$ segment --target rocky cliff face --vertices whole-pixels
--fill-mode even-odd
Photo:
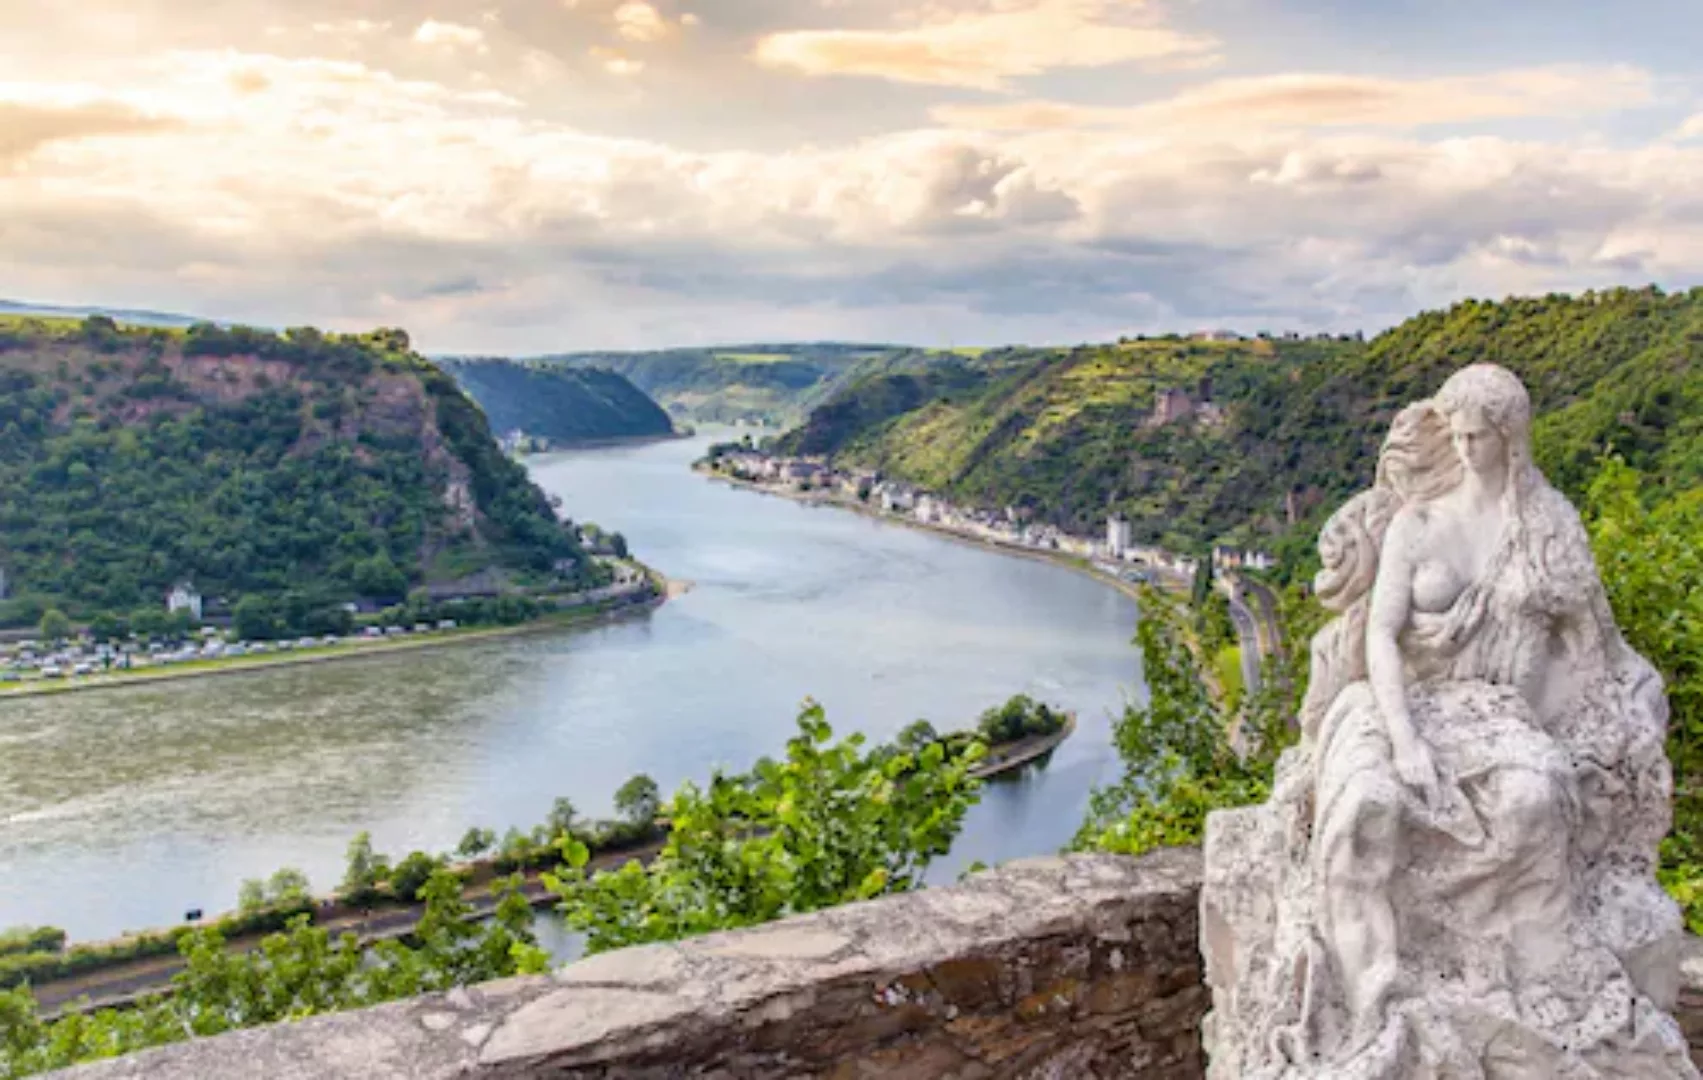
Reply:
[[[375,583],[415,585],[494,567],[519,575],[554,575],[558,566],[582,566],[582,552],[541,491],[499,451],[483,414],[452,379],[413,353],[399,330],[348,337],[295,329],[283,335],[202,325],[183,330],[123,328],[97,316],[84,320],[0,319],[0,558],[15,600],[66,607],[75,614],[153,606],[177,580],[191,579],[208,595],[307,590],[332,600],[370,593]]]

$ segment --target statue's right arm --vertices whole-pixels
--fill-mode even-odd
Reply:
[[[1371,595],[1366,634],[1366,659],[1370,689],[1397,756],[1417,742],[1408,709],[1399,637],[1409,618],[1414,567],[1415,542],[1420,523],[1410,510],[1397,513],[1386,534]]]

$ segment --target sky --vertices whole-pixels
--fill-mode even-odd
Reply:
[[[1649,284],[1677,290],[1703,284],[1703,22],[1697,0],[283,0],[0,0],[0,298],[156,309],[276,326],[403,327],[427,351],[506,353],[829,339],[944,345],[1063,344],[1174,330],[1373,331],[1458,299]]]

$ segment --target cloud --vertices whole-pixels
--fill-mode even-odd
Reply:
[[[1039,131],[1061,129],[1112,128],[1159,134],[1220,137],[1235,131],[1338,126],[1416,127],[1524,117],[1598,113],[1648,104],[1654,99],[1654,80],[1648,73],[1626,66],[1599,67],[1551,67],[1514,70],[1475,76],[1401,79],[1322,73],[1223,79],[1188,88],[1174,96],[1151,104],[1123,107],[1095,107],[1040,101],[993,105],[946,105],[932,110],[935,119],[950,126],[988,131]]]
[[[615,8],[611,16],[619,36],[626,40],[639,43],[655,42],[664,38],[671,32],[672,27],[654,6],[641,0],[627,0]]]
[[[418,26],[413,35],[413,41],[420,45],[454,48],[469,48],[482,52],[487,50],[484,31],[478,28],[450,22],[444,22],[429,18]]]
[[[1460,296],[1577,289],[1651,279],[1684,286],[1703,274],[1703,143],[1614,137],[1603,113],[1657,97],[1652,78],[1633,68],[1533,68],[1427,79],[1311,74],[1232,79],[1170,77],[1182,90],[1113,110],[1045,100],[972,113],[937,109],[932,126],[914,126],[937,92],[893,86],[890,111],[829,132],[814,117],[829,104],[876,97],[857,84],[806,83],[748,67],[734,29],[711,26],[692,45],[720,48],[776,113],[801,125],[786,144],[758,144],[734,119],[689,143],[653,134],[703,83],[679,83],[678,49],[620,38],[606,0],[591,11],[548,11],[580,37],[492,33],[483,65],[462,46],[453,63],[411,43],[409,30],[375,36],[347,59],[216,49],[151,52],[66,75],[0,84],[0,178],[0,280],[33,297],[178,309],[275,324],[406,325],[428,349],[533,351],[761,337],[868,337],[925,341],[1084,340],[1128,331],[1226,324],[1241,329],[1369,328]],[[583,69],[644,74],[648,95]],[[301,35],[290,44],[309,50],[344,46]],[[1497,129],[1483,121],[1556,117]],[[950,21],[934,13],[913,25],[923,31]]]
[[[1674,133],[1674,137],[1679,140],[1698,139],[1703,139],[1703,111],[1690,117],[1682,123]]]
[[[604,70],[610,74],[622,77],[631,77],[642,73],[645,67],[644,62],[630,57],[618,50],[602,46],[594,46],[587,52],[595,59],[599,61]]]
[[[172,119],[147,115],[125,104],[109,101],[93,101],[61,104],[8,100],[0,92],[0,171],[24,159],[50,143],[116,136],[130,136],[162,132],[174,126]]]
[[[990,90],[1006,90],[1012,78],[1038,75],[1056,68],[1096,68],[1133,61],[1173,63],[1210,57],[1218,46],[1214,39],[1171,30],[1151,18],[1129,18],[1130,8],[1139,16],[1144,5],[1097,0],[1007,0],[992,7],[940,15],[913,27],[890,30],[803,30],[771,34],[759,40],[753,58],[764,67],[794,70],[810,76],[849,75],[881,78],[895,81]]]
[[[338,37],[356,37],[381,33],[389,30],[393,24],[389,21],[378,21],[359,18],[335,21],[321,21],[312,23],[310,27],[313,33]]]

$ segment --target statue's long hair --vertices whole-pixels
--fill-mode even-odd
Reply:
[[[1530,435],[1532,412],[1526,389],[1512,373],[1493,364],[1475,364],[1455,372],[1432,398],[1407,406],[1396,416],[1380,450],[1374,486],[1351,499],[1330,518],[1320,535],[1319,548],[1322,566],[1314,581],[1314,593],[1325,607],[1340,614],[1315,637],[1311,677],[1303,712],[1303,729],[1311,732],[1343,686],[1366,677],[1365,634],[1370,597],[1389,524],[1402,506],[1436,500],[1456,489],[1464,479],[1464,467],[1451,441],[1450,418],[1461,410],[1475,410],[1500,434],[1506,456],[1506,483],[1502,497],[1507,531],[1502,540],[1518,555],[1542,562],[1554,546],[1529,535],[1528,518],[1546,516],[1527,513],[1532,496],[1551,491],[1533,462]],[[1550,579],[1548,566],[1530,565],[1525,581],[1539,584]],[[1577,574],[1564,575],[1577,582]]]

